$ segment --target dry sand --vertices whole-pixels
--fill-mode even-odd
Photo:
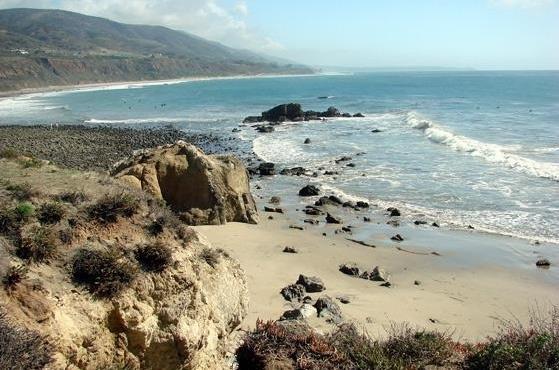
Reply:
[[[278,294],[282,288],[296,281],[299,274],[318,276],[324,281],[327,291],[310,295],[316,298],[324,293],[334,298],[345,294],[352,301],[348,304],[340,304],[345,318],[361,325],[372,335],[383,335],[391,324],[407,322],[415,326],[454,332],[457,339],[470,340],[482,339],[496,330],[499,319],[518,319],[524,322],[528,320],[530,309],[543,309],[559,304],[559,291],[555,271],[543,271],[532,264],[523,267],[492,264],[480,256],[480,264],[460,263],[461,257],[459,252],[438,255],[410,253],[396,249],[397,243],[384,240],[374,240],[375,248],[366,247],[347,240],[348,235],[334,235],[334,226],[319,228],[309,226],[303,231],[289,228],[290,220],[284,215],[274,215],[274,220],[268,220],[264,213],[260,225],[232,223],[222,226],[204,226],[196,227],[215,247],[222,248],[239,260],[247,275],[250,293],[250,310],[242,326],[245,330],[254,327],[257,318],[274,320],[292,306]],[[369,270],[378,265],[390,272],[393,286],[389,288],[379,286],[380,283],[347,276],[338,271],[339,265],[345,262],[357,262],[361,268]],[[322,319],[315,319],[311,323],[321,331],[332,327]],[[298,254],[282,253],[284,246],[292,246],[300,250]],[[445,243],[446,234],[441,232],[437,244]],[[411,242],[405,245],[406,250],[416,250]],[[419,280],[421,284],[415,285],[414,280]],[[324,230],[329,236],[323,237]]]

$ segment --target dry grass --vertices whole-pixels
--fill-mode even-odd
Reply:
[[[28,271],[26,267],[22,265],[16,266],[11,266],[7,271],[2,280],[4,287],[7,291],[11,291],[20,283],[25,279]]]
[[[21,258],[32,262],[41,263],[48,262],[56,256],[58,245],[58,238],[54,230],[48,227],[39,226],[35,226],[21,233],[21,238],[16,248],[16,255]]]
[[[136,197],[128,193],[123,192],[110,195],[105,195],[94,204],[88,207],[87,211],[91,219],[103,223],[116,223],[119,217],[130,217],[136,213],[140,206],[140,200]]]
[[[127,259],[112,252],[87,249],[81,249],[75,254],[72,264],[72,279],[77,284],[86,286],[91,293],[103,298],[108,298],[116,296],[123,289],[131,284],[137,274],[137,270]]]
[[[8,320],[4,313],[0,313],[0,369],[21,370],[39,370],[44,368],[52,362],[52,345],[42,336],[38,333],[16,325]]]
[[[19,184],[7,184],[6,189],[10,194],[11,196],[20,201],[28,201],[37,196],[40,195],[40,192],[27,183],[23,183]]]
[[[162,272],[171,264],[172,260],[172,253],[170,248],[164,244],[160,242],[153,244],[149,244],[142,246],[138,247],[135,251],[135,256],[137,260],[145,271],[154,272]]]
[[[66,213],[66,210],[62,204],[57,202],[52,202],[50,203],[46,203],[40,206],[37,212],[37,219],[43,224],[55,224],[60,222],[64,217]]]
[[[12,149],[7,148],[5,149],[0,150],[0,158],[10,159],[14,159],[19,157],[20,154],[16,151]]]
[[[206,247],[201,252],[199,256],[203,260],[209,265],[213,268],[215,268],[218,264],[220,260],[221,255],[220,251],[217,250],[212,248]]]
[[[55,199],[60,202],[69,203],[75,206],[76,206],[84,202],[89,201],[89,196],[83,192],[79,191],[73,191],[69,192],[64,192],[59,194],[55,196]]]

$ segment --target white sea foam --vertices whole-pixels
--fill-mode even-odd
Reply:
[[[427,138],[436,143],[448,146],[454,150],[460,152],[468,153],[473,156],[479,157],[491,163],[497,163],[526,174],[543,178],[559,181],[559,165],[547,162],[541,162],[514,154],[509,152],[510,148],[495,144],[487,143],[453,133],[441,126],[436,124],[429,120],[424,118],[415,112],[408,112],[405,119],[411,127],[422,131]]]

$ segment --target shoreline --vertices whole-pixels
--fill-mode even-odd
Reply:
[[[60,85],[31,88],[9,91],[0,92],[0,101],[10,98],[25,96],[32,96],[40,94],[66,92],[73,92],[90,91],[110,89],[118,89],[139,88],[149,86],[156,86],[204,81],[248,79],[257,78],[282,78],[305,77],[321,76],[320,72],[313,74],[276,74],[243,75],[223,76],[209,76],[191,77],[171,79],[155,80],[123,81],[107,82],[66,85]]]

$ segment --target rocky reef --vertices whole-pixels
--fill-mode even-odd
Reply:
[[[288,103],[279,105],[269,110],[264,112],[259,116],[249,116],[244,119],[242,123],[251,123],[268,122],[272,123],[293,122],[320,120],[327,118],[345,117],[347,118],[352,117],[361,118],[365,116],[360,113],[353,114],[340,112],[336,107],[330,107],[325,111],[321,112],[309,110],[304,112],[301,105],[297,103]]]

